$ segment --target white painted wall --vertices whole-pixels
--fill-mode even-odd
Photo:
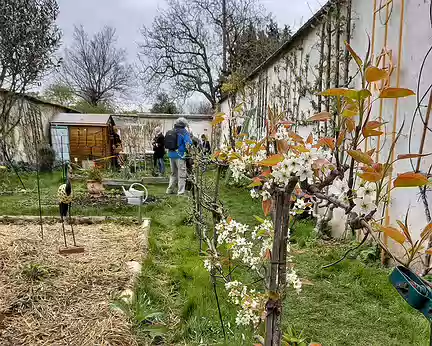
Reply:
[[[11,111],[11,118],[16,120],[21,119],[16,127],[14,128],[13,133],[7,140],[14,147],[12,160],[17,161],[31,162],[35,160],[35,136],[40,139],[42,143],[48,144],[50,137],[50,128],[49,123],[54,116],[59,113],[64,113],[68,111],[68,108],[53,104],[40,102],[34,102],[30,99],[24,98],[16,102]],[[36,128],[34,128],[29,123],[29,117],[33,117],[34,115],[37,122]]]
[[[182,116],[186,118],[189,124],[189,127],[193,135],[200,138],[203,133],[211,140],[212,128],[210,116],[202,116],[202,118],[194,116],[182,115],[180,114],[174,117],[161,115],[162,116],[147,116],[143,114],[139,114],[137,115],[114,115],[113,118],[120,131],[120,137],[123,128],[124,129],[131,125],[142,124],[140,125],[148,124],[151,128],[145,136],[146,146],[146,150],[151,150],[151,144],[153,137],[153,131],[156,126],[160,126],[162,128],[162,132],[165,133],[174,127],[174,124],[177,118]]]
[[[255,107],[251,99],[259,93],[257,86],[260,80],[268,79],[268,94],[265,102],[286,111],[286,118],[298,123],[297,130],[301,136],[307,136],[313,128],[309,126],[301,126],[301,120],[315,113],[310,100],[318,100],[316,95],[308,93],[301,98],[297,109],[293,104],[300,91],[296,82],[296,74],[311,83],[316,81],[319,58],[320,24],[315,27],[304,30],[304,34],[296,39],[289,50],[275,62],[256,75],[249,83],[251,90],[246,92],[247,96],[244,100],[247,109]],[[388,39],[385,43],[385,29],[386,14],[385,7],[376,17],[373,51],[375,59],[384,47],[390,51],[395,68],[391,78],[391,86],[397,86],[397,67],[400,66],[400,86],[417,91],[420,67],[425,56],[432,43],[432,30],[429,18],[430,0],[394,0],[387,28]],[[417,107],[416,96],[399,100],[396,112],[394,99],[384,101],[382,107],[382,119],[387,123],[385,141],[379,159],[382,163],[390,152],[393,129],[399,130],[405,120],[405,125],[396,149],[395,154],[414,153],[418,152],[424,125],[418,115],[414,121],[411,141],[409,135],[413,115]],[[390,224],[394,224],[397,219],[403,219],[408,208],[410,208],[410,223],[414,234],[418,237],[426,222],[423,204],[418,202],[418,189],[396,189],[391,193]],[[352,11],[353,27],[351,45],[361,56],[367,51],[369,37],[373,36],[374,0],[352,0]],[[422,97],[432,83],[432,55],[426,62],[420,83],[419,96]],[[299,68],[284,70],[284,57],[290,57],[291,65],[295,58],[304,60],[306,54],[309,55],[309,67],[307,76],[300,73]],[[334,235],[338,236],[343,234],[345,227],[344,214],[335,210],[335,216],[332,222]],[[291,95],[290,99],[270,94],[270,90],[282,82],[290,85]],[[409,159],[396,163],[396,172],[413,171]],[[402,50],[401,61],[398,61],[399,41],[401,30],[401,6],[404,1],[404,16],[402,28]],[[432,164],[432,156],[421,159],[421,171],[426,172]],[[432,137],[429,130],[425,145],[425,152],[432,152]],[[371,119],[378,119],[380,115],[379,100],[374,107]],[[221,103],[221,111],[228,114],[230,108],[227,99]],[[429,93],[422,102],[422,111],[425,115]],[[350,86],[357,87],[361,84],[358,77]],[[354,75],[355,67],[351,61],[350,75]],[[222,126],[225,135],[228,131],[225,122]],[[369,148],[375,147],[377,143],[368,143]],[[338,67],[342,71],[344,66],[342,60]],[[428,196],[429,204],[432,205],[431,193]],[[324,79],[323,90],[327,86]],[[331,67],[334,74],[336,66]],[[396,122],[393,121],[396,113]],[[432,122],[428,125],[432,128]]]

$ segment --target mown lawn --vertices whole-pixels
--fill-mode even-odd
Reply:
[[[0,184],[0,215],[39,215],[39,209],[37,187],[36,173],[24,173],[20,174],[26,189],[24,191],[17,177],[12,172],[8,176],[7,184]],[[120,200],[122,193],[119,191],[107,191],[106,194],[112,198],[112,203],[105,202],[101,204],[97,198],[92,198],[88,195],[87,190],[86,183],[81,181],[74,181],[72,184],[74,199],[72,203],[72,214],[76,216],[131,216],[136,217],[138,213],[136,206],[130,206]],[[57,189],[63,182],[61,171],[50,174],[41,174],[40,179],[41,202],[42,206],[42,214],[47,216],[58,215]],[[163,196],[166,187],[162,185],[149,185],[147,188],[150,196]],[[6,191],[14,193],[3,194]]]
[[[354,257],[327,270],[320,267],[339,258],[350,244],[320,244],[311,236],[312,224],[302,223],[297,228],[297,241],[304,246],[295,245],[297,269],[301,277],[311,282],[300,295],[290,292],[285,305],[285,331],[292,326],[296,332],[302,332],[308,341],[320,342],[325,346],[356,345],[372,346],[385,345],[429,345],[429,326],[425,319],[412,309],[401,299],[388,281],[389,270],[380,267],[378,263],[365,264]],[[139,299],[134,307],[136,328],[144,332],[149,330],[142,317],[150,313],[158,312],[162,322],[166,324],[163,336],[166,343],[184,345],[253,345],[253,334],[249,329],[236,327],[234,322],[236,308],[226,302],[225,289],[218,283],[218,293],[227,335],[225,343],[220,323],[213,286],[198,254],[199,248],[194,228],[190,223],[190,208],[186,200],[173,197],[163,201],[150,212],[152,219],[149,255],[144,264],[142,275],[137,288]],[[254,215],[261,215],[260,206],[250,199],[247,192],[233,187],[223,188],[222,195],[232,217],[244,222],[255,223]],[[245,272],[234,273],[234,278],[245,278]]]
[[[299,296],[290,290],[284,309],[285,332],[292,328],[310,341],[319,342],[324,346],[354,345],[358,346],[399,345],[429,345],[429,325],[421,315],[412,309],[401,299],[388,281],[389,270],[383,268],[376,262],[363,263],[355,256],[329,269],[321,269],[323,265],[338,259],[351,244],[321,243],[311,235],[312,227],[311,223],[300,223],[293,234],[296,267],[300,276],[310,282]],[[138,294],[131,310],[136,331],[146,340],[151,336],[172,345],[252,345],[254,340],[252,331],[247,328],[238,328],[234,322],[237,308],[226,302],[225,290],[221,282],[216,285],[226,332],[225,342],[219,319],[213,285],[199,255],[199,245],[190,216],[191,208],[188,198],[167,197],[163,194],[166,186],[149,186],[149,193],[157,197],[157,202],[144,207],[144,215],[152,219],[149,241],[149,254],[144,262],[142,274],[136,289]],[[28,192],[0,197],[0,215],[38,215],[36,181],[34,175],[23,175]],[[255,223],[254,215],[262,215],[260,205],[252,200],[247,191],[237,188],[223,186],[221,195],[232,217],[242,222]],[[61,182],[60,172],[52,175],[43,175],[41,180],[43,215],[57,215],[56,191]],[[137,207],[116,205],[99,207],[87,205],[74,206],[74,215],[94,215],[137,216]],[[233,278],[251,282],[248,272],[235,270]],[[85,194],[84,183],[74,183],[74,191],[78,194]],[[18,186],[16,181],[11,181],[11,189]],[[156,322],[157,328],[149,326],[149,321]]]

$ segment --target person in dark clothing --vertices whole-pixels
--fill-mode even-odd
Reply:
[[[113,143],[112,147],[114,155],[113,161],[114,167],[117,169],[115,170],[119,170],[121,166],[120,163],[120,153],[122,149],[122,142],[120,137],[118,133],[118,129],[117,128],[113,128]]]
[[[209,155],[211,152],[211,148],[210,143],[205,134],[202,134],[201,138],[202,148],[204,155]]]
[[[154,163],[154,168],[155,172],[158,170],[160,174],[164,175],[165,173],[165,165],[164,161],[165,151],[165,145],[164,143],[165,139],[160,127],[156,127],[155,130],[155,136],[152,143],[153,147],[154,155],[153,153]]]

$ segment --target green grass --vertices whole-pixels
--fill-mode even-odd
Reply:
[[[300,276],[312,284],[303,286],[303,292],[299,295],[289,291],[284,307],[284,331],[292,327],[303,334],[309,341],[319,342],[326,346],[355,345],[359,346],[398,345],[428,345],[429,326],[425,319],[402,300],[388,281],[389,270],[382,268],[376,263],[365,264],[354,257],[328,269],[322,269],[322,266],[339,258],[350,244],[320,243],[311,233],[312,225],[304,221],[296,225],[293,235],[296,268]],[[163,196],[165,186],[149,186],[149,194],[158,196],[158,202],[144,207],[144,214],[153,220],[149,237],[149,253],[144,262],[142,274],[136,288],[138,297],[129,310],[137,332],[142,337],[162,337],[167,344],[180,345],[223,345],[224,341],[212,284],[199,256],[199,246],[194,227],[190,222],[191,209],[187,199]],[[262,214],[260,205],[249,197],[248,192],[234,187],[223,187],[221,193],[224,204],[232,217],[241,222],[256,223],[254,216]],[[0,196],[0,215],[38,215],[35,175],[23,175],[28,192],[9,196]],[[236,327],[234,321],[237,308],[226,302],[225,290],[219,282],[217,287],[227,334],[227,345],[252,345],[254,335],[250,329]],[[56,191],[61,182],[60,173],[41,176],[44,215],[57,215]],[[74,215],[97,215],[136,216],[136,207],[106,207],[76,206]],[[236,271],[234,278],[247,280],[248,273]],[[76,183],[73,189],[78,193],[85,191],[85,185]],[[11,188],[18,187],[17,181],[10,182]]]
[[[299,295],[290,291],[284,306],[284,331],[292,327],[303,334],[309,341],[320,342],[325,346],[354,345],[374,346],[383,345],[428,345],[429,325],[421,315],[409,307],[398,295],[388,280],[389,270],[382,268],[377,264],[365,264],[356,259],[349,259],[327,270],[320,267],[339,258],[350,244],[321,244],[311,235],[312,225],[306,222],[297,224],[293,235],[296,267],[300,276],[312,283],[304,286],[303,292]],[[142,275],[137,288],[139,295],[151,300],[151,310],[161,312],[166,329],[164,333],[165,342],[169,344],[198,345],[202,342],[208,345],[224,345],[213,289],[209,277],[198,254],[199,249],[193,226],[187,223],[189,209],[174,197],[163,202],[151,212],[152,221],[149,256],[144,263]],[[242,222],[255,223],[254,215],[261,215],[260,206],[249,198],[248,193],[236,188],[223,188],[221,196],[232,217]],[[252,345],[254,336],[249,329],[236,327],[234,322],[237,309],[227,302],[224,289],[219,283],[218,292],[225,324],[229,326],[226,345]],[[136,321],[138,329],[148,331],[148,326]],[[135,315],[140,315],[140,303],[134,306]],[[246,273],[239,273],[241,279],[245,278]]]
[[[0,195],[0,215],[39,215],[39,210],[36,173],[22,173],[21,177],[27,191],[22,191],[22,187],[18,179],[13,173],[8,174],[8,182],[3,189],[9,191],[14,191],[14,194]],[[99,206],[97,201],[91,201],[88,197],[86,182],[74,181],[72,184],[75,202],[72,202],[72,214],[76,216],[132,216],[136,217],[138,213],[136,206],[124,205],[120,203],[115,203]],[[53,216],[58,215],[57,189],[63,182],[61,172],[55,172],[51,174],[40,174],[40,181],[41,200],[42,208],[42,214],[46,216]],[[166,187],[162,185],[147,185],[149,195],[156,196],[163,196]],[[79,199],[85,199],[80,203],[75,203]],[[147,207],[143,207],[144,213]],[[1,187],[5,184],[0,184]]]

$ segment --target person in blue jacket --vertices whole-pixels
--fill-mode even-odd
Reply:
[[[186,186],[187,170],[186,163],[188,146],[192,144],[191,137],[189,133],[186,129],[188,127],[188,123],[186,119],[181,117],[175,121],[174,128],[175,132],[177,136],[177,149],[169,149],[168,154],[169,160],[170,158],[171,173],[167,194],[174,194],[176,189],[178,195],[184,195]]]

